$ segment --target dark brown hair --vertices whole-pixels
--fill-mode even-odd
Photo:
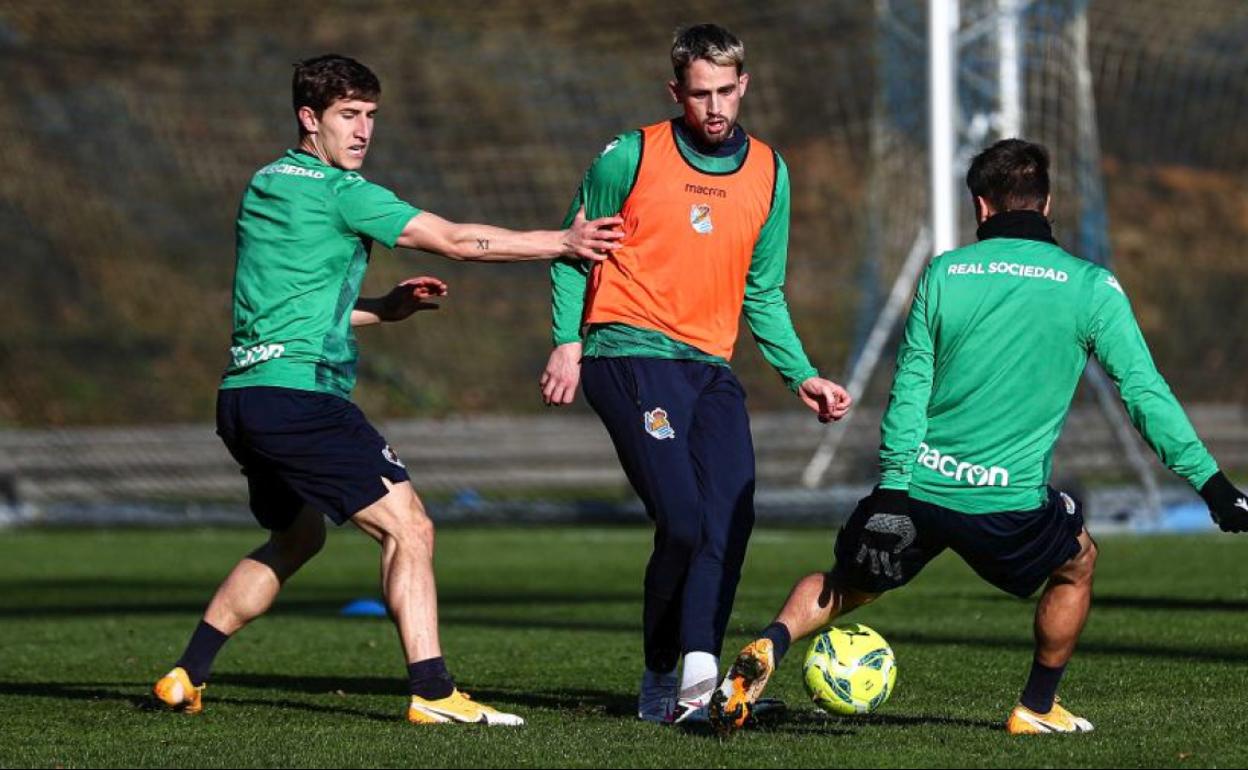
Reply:
[[[357,99],[373,102],[379,101],[381,90],[379,80],[369,68],[353,59],[335,54],[327,54],[296,63],[292,83],[292,96],[293,108],[297,116],[301,107],[308,106],[319,116],[336,101],[342,99]]]
[[[1022,210],[1042,211],[1050,194],[1049,155],[1044,146],[1019,139],[1006,139],[995,143],[974,157],[967,174],[966,183],[972,195],[984,198],[995,212]]]

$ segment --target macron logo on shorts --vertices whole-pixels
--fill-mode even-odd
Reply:
[[[1058,493],[1059,494],[1067,515],[1072,516],[1077,512],[1077,506],[1073,498],[1065,492]]]
[[[388,443],[383,449],[382,452],[383,457],[389,462],[401,468],[405,469],[405,465],[397,455],[397,454]]]

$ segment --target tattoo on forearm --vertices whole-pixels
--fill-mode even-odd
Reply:
[[[490,241],[487,239],[477,239],[477,246],[478,250],[483,251],[488,251],[490,247]]]

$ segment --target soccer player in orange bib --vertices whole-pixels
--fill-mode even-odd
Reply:
[[[552,266],[554,348],[540,382],[547,405],[571,404],[579,383],[608,430],[628,478],[656,525],[654,550],[646,571],[643,620],[645,663],[638,704],[639,718],[659,723],[703,719],[718,678],[718,660],[754,518],[754,458],[743,389],[729,367],[742,310],[765,358],[822,422],[840,419],[849,409],[850,397],[842,387],[820,376],[807,357],[792,325],[783,291],[787,254],[790,201],[788,171],[779,154],[736,123],[748,83],[742,42],[722,27],[703,23],[678,32],[670,52],[675,76],[667,88],[684,115],[617,136],[591,165],[572,205],[573,214],[584,205],[588,217],[618,214],[624,218],[622,246],[591,270],[566,260]]]

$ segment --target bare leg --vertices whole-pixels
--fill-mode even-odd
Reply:
[[[352,520],[358,527],[378,541],[381,546],[381,585],[387,606],[396,625],[407,662],[411,663],[441,656],[437,624],[437,600],[433,568],[434,528],[410,482],[392,483],[383,479],[389,489],[388,494],[379,501],[357,513]]]
[[[741,652],[718,688],[714,691],[709,709],[709,718],[717,731],[724,737],[741,728],[759,700],[770,678],[791,642],[813,633],[836,618],[876,599],[879,594],[868,594],[837,586],[830,573],[811,573],[797,582],[776,619],[763,633],[763,638],[749,644]]]
[[[869,594],[838,586],[833,583],[830,573],[812,573],[801,579],[794,587],[775,621],[786,626],[793,641],[802,638],[820,629],[836,618],[875,600],[880,594]]]
[[[1020,698],[1020,704],[1007,719],[1006,730],[1013,734],[1085,732],[1093,729],[1091,723],[1070,713],[1063,708],[1055,708],[1056,692],[1089,613],[1097,548],[1085,529],[1079,535],[1080,550],[1077,555],[1053,572],[1037,606],[1034,624],[1036,647],[1029,677]]]
[[[287,530],[271,533],[269,541],[255,550],[236,565],[220,586],[205,611],[204,620],[225,635],[230,636],[267,611],[280,591],[282,584],[321,549],[325,540],[325,527],[323,514],[306,507]]]
[[[1079,535],[1081,550],[1077,555],[1053,573],[1037,605],[1034,624],[1036,647],[1035,657],[1042,665],[1054,668],[1065,666],[1072,656],[1079,636],[1089,615],[1092,593],[1094,571],[1098,550],[1085,528]]]

